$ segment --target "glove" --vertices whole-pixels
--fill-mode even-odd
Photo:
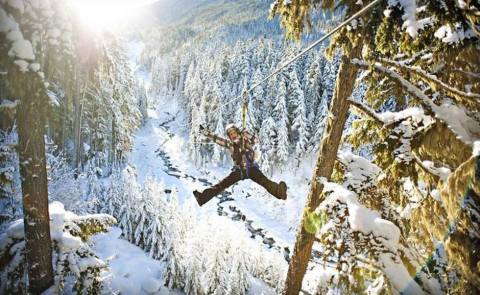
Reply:
[[[204,131],[206,129],[202,126],[204,125],[199,125],[199,129],[200,131]]]

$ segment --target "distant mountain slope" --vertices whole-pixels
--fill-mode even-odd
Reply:
[[[284,39],[282,29],[277,18],[269,21],[268,16],[271,0],[202,0],[198,1],[188,0],[167,0],[157,2],[152,8],[150,13],[155,14],[156,21],[155,26],[144,29],[143,34],[149,45],[156,46],[159,53],[167,53],[180,47],[187,42],[191,45],[197,46],[217,44],[233,43],[239,40],[262,37],[279,41]],[[318,13],[313,16],[314,27],[312,33],[305,36],[303,41],[309,42],[320,34],[327,28],[336,23],[335,16],[329,13]]]
[[[216,0],[162,0],[152,3],[150,11],[156,19],[157,25],[167,25],[175,22],[179,20],[192,10],[202,6],[207,5],[212,2],[219,2]]]
[[[157,21],[154,27],[147,28],[143,31],[144,39],[149,41],[147,46],[156,46],[159,53],[167,53],[180,47],[187,42],[195,46],[200,46],[208,42],[211,45],[217,43],[230,43],[241,39],[258,37],[264,35],[274,35],[279,39],[281,35],[281,29],[277,21],[271,21],[267,19],[270,1],[264,0],[247,0],[233,1],[211,0],[198,1],[184,0],[177,2],[168,0],[164,2],[161,1],[152,9]]]

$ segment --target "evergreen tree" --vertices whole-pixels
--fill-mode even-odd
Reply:
[[[25,240],[24,253],[26,260],[27,268],[21,263],[16,264],[28,270],[28,292],[37,293],[41,293],[53,284],[54,278],[52,263],[52,253],[49,218],[48,201],[48,188],[44,139],[47,108],[50,102],[43,74],[39,74],[41,68],[39,56],[44,52],[38,52],[29,39],[35,39],[30,35],[32,31],[37,33],[38,25],[40,25],[40,34],[43,29],[41,25],[45,18],[41,11],[33,11],[27,15],[24,10],[24,1],[20,3],[8,2],[0,7],[0,17],[2,24],[0,31],[0,38],[1,42],[0,59],[5,66],[7,72],[6,76],[9,93],[20,102],[17,110],[19,165],[21,177]],[[50,3],[44,9],[56,9]],[[27,292],[19,288],[18,292]]]
[[[478,34],[465,32],[478,32],[478,22],[472,19],[473,11],[479,11],[472,2],[459,5],[456,1],[445,1],[440,5],[435,1],[426,1],[420,10],[414,2],[395,1],[386,3],[381,2],[366,15],[352,22],[335,37],[328,50],[331,56],[339,47],[349,54],[342,60],[330,110],[335,115],[327,120],[325,142],[337,136],[329,129],[340,123],[330,125],[328,120],[338,121],[339,111],[342,119],[347,112],[345,105],[352,91],[341,91],[348,96],[337,96],[337,90],[350,88],[356,75],[348,75],[339,81],[344,71],[354,73],[359,69],[363,71],[362,77],[369,87],[362,101],[349,100],[359,112],[359,118],[352,124],[353,129],[347,140],[356,149],[366,148],[372,151],[374,161],[385,174],[377,187],[381,196],[371,192],[363,196],[361,203],[384,213],[395,212],[384,207],[404,208],[405,219],[389,214],[389,218],[399,226],[406,222],[401,239],[403,250],[401,261],[411,271],[409,275],[414,275],[424,291],[433,292],[429,280],[441,280],[446,277],[458,276],[454,288],[460,290],[477,290],[479,278],[472,268],[479,260],[469,255],[472,249],[468,245],[478,244],[473,236],[478,236],[478,228],[471,225],[475,222],[470,216],[478,213],[478,202],[469,198],[470,206],[459,207],[466,193],[472,191],[463,184],[455,182],[460,178],[475,172],[472,163],[477,161],[477,154],[472,152],[473,142],[477,140],[480,123],[474,114],[479,108],[478,101],[471,99],[479,96],[480,86],[469,73],[478,67]],[[316,5],[315,1],[304,1],[302,10],[298,10],[299,2],[288,5],[282,1],[276,1],[272,8],[272,15],[280,14],[289,37],[298,38],[308,22],[310,10]],[[433,265],[416,272],[414,265],[424,265],[430,252],[439,246],[446,248],[447,258],[453,267],[445,273],[432,273]],[[297,271],[288,275],[286,293],[298,291],[302,277],[298,275],[299,264],[303,266],[301,251],[307,250],[298,248],[292,258],[291,269]],[[348,16],[358,10],[358,5],[346,1],[344,5]],[[309,245],[303,235],[299,235],[298,245]],[[324,8],[333,8],[334,2],[324,2]],[[412,198],[422,201],[417,206],[410,203]],[[301,11],[289,19],[292,11]],[[387,106],[394,106],[393,110],[385,112]],[[324,166],[330,162],[325,159],[320,164]],[[399,283],[389,278],[389,284]],[[324,157],[323,141],[320,149]],[[453,230],[450,226],[453,222],[457,225]],[[416,247],[423,249],[419,254]],[[312,201],[307,205],[312,209]],[[404,189],[410,185],[412,190]],[[330,170],[325,177],[330,177]]]
[[[304,95],[299,82],[295,71],[291,71],[289,77],[289,98],[293,107],[293,119],[291,127],[292,131],[292,141],[295,146],[295,153],[298,160],[298,165],[300,164],[300,160],[304,153],[308,142],[308,135],[306,113],[305,102]]]
[[[326,64],[323,72],[322,89],[322,94],[319,100],[316,105],[316,109],[312,110],[315,114],[315,119],[312,125],[312,130],[311,145],[314,151],[318,150],[319,145],[325,126],[325,120],[328,113],[328,107],[332,98],[333,92],[335,85],[336,74],[338,70],[339,60],[339,54],[336,54],[332,60],[332,63]]]
[[[266,173],[272,173],[273,164],[275,159],[275,140],[276,136],[275,129],[275,123],[272,117],[270,116],[263,122],[262,126],[259,137],[260,137],[260,149],[262,153],[261,160],[261,166],[262,170]]]
[[[309,133],[312,133],[312,129],[316,127],[314,124],[316,116],[316,107],[319,103],[321,99],[321,93],[323,92],[322,85],[322,72],[319,61],[321,55],[313,54],[311,59],[313,59],[309,66],[308,71],[306,75],[305,96],[305,100],[306,110],[308,111],[307,115],[308,129]]]
[[[237,246],[233,251],[236,255],[235,259],[233,259],[228,281],[228,287],[227,292],[228,294],[241,295],[245,294],[249,287],[246,275],[247,275],[248,271],[246,267],[245,254],[244,256],[243,250],[241,246],[237,245]]]
[[[201,123],[198,117],[198,113],[197,109],[193,108],[192,111],[192,128],[190,129],[189,138],[188,149],[191,157],[197,165],[201,161],[200,146],[199,142],[201,137],[199,133],[198,127]]]
[[[185,103],[181,105],[184,106],[185,110],[184,119],[183,124],[188,124],[191,122],[192,114],[192,102],[195,95],[194,83],[193,83],[196,72],[195,71],[195,64],[192,62],[189,66],[185,78],[182,96],[184,102]]]
[[[228,246],[224,240],[221,240],[219,244],[212,245],[209,255],[207,255],[206,270],[203,280],[205,281],[205,290],[207,294],[226,294],[228,291],[225,282],[227,282],[230,269],[228,268],[229,264],[228,251]],[[215,234],[216,237],[219,233],[217,230]]]
[[[260,85],[254,89],[249,97],[249,102],[248,106],[249,114],[248,121],[250,130],[259,130],[264,117],[264,102],[266,99],[264,96],[264,92],[263,85]],[[253,77],[252,84],[257,84],[263,78],[261,68],[257,68],[255,72]]]
[[[214,133],[220,136],[224,135],[225,129],[223,117],[223,107],[220,107],[215,113],[217,120],[214,131]],[[212,161],[218,164],[218,165],[222,165],[224,161],[225,153],[225,149],[222,147],[218,145],[214,145],[213,150],[213,154]]]
[[[3,226],[5,223],[20,217],[21,213],[19,209],[21,206],[21,193],[17,190],[20,186],[19,181],[21,180],[15,175],[19,175],[18,155],[15,150],[15,146],[17,141],[16,135],[13,131],[7,132],[0,131],[0,205],[3,209],[0,215],[0,226]]]
[[[283,163],[287,161],[289,154],[288,121],[288,117],[286,101],[287,93],[286,84],[283,76],[278,76],[276,81],[278,89],[276,96],[276,103],[274,107],[272,117],[275,123],[275,132],[276,136],[275,140],[276,158],[279,163]]]

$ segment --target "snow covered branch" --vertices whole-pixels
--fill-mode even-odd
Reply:
[[[49,205],[51,235],[53,247],[55,251],[54,259],[55,281],[54,289],[60,294],[64,293],[98,293],[101,289],[101,281],[100,272],[106,267],[106,263],[98,258],[91,247],[86,241],[94,234],[105,231],[117,221],[111,216],[104,214],[80,216],[65,210],[63,205],[59,202],[54,202]],[[11,223],[6,230],[0,237],[0,260],[3,264],[0,274],[0,293],[15,293],[26,287],[24,272],[26,271],[24,221],[20,219]]]
[[[392,79],[401,85],[411,95],[420,99],[425,102],[429,105],[430,101],[429,97],[421,90],[396,72],[386,67],[380,63],[376,62],[370,63],[366,61],[357,59],[356,58],[351,60],[351,63],[357,66],[362,69],[366,70],[370,70],[372,69],[378,72],[388,75],[388,77]]]
[[[5,109],[15,109],[18,104],[18,100],[13,101],[6,99],[0,101],[0,110]]]
[[[478,73],[467,71],[460,69],[452,69],[450,71],[452,72],[456,72],[464,74],[464,75],[479,79],[480,79],[480,73]]]
[[[384,74],[397,83],[410,95],[417,98],[434,113],[437,118],[445,122],[451,131],[456,134],[458,139],[469,145],[473,145],[476,140],[480,139],[480,124],[476,119],[469,116],[468,114],[468,110],[460,106],[454,105],[447,101],[440,105],[435,104],[423,91],[395,71],[385,66],[378,62],[374,62],[371,64],[363,60],[356,59],[352,59],[351,62],[360,68],[366,70],[372,70]]]
[[[439,168],[435,167],[433,163],[429,161],[422,161],[414,151],[412,151],[412,156],[415,161],[423,171],[428,173],[435,177],[437,179],[439,179],[443,181],[446,181],[451,172],[449,168],[443,167]]]
[[[480,196],[480,177],[478,164],[480,160],[478,156],[472,156],[458,167],[448,178],[440,189],[440,194],[446,210],[448,218],[448,222],[452,225],[446,237],[443,237],[447,253],[453,264],[457,265],[466,278],[477,285],[480,283],[480,276],[479,267],[480,263],[478,255],[474,255],[475,251],[474,249],[478,249],[478,240],[480,237],[480,227],[478,220],[480,213],[479,194]]]
[[[387,65],[392,66],[400,70],[415,74],[424,81],[431,85],[434,90],[436,86],[442,88],[446,93],[456,98],[462,98],[471,102],[480,103],[480,94],[469,92],[465,92],[458,89],[445,83],[439,79],[435,76],[416,66],[408,66],[402,63],[387,59],[383,58],[382,57],[381,62]]]
[[[327,196],[314,212],[326,212],[330,217],[329,221],[319,229],[317,236],[325,247],[327,255],[335,255],[338,262],[336,278],[333,279],[338,283],[342,277],[354,272],[354,269],[359,267],[356,262],[367,256],[375,261],[368,261],[369,264],[376,266],[385,277],[393,289],[413,294],[423,294],[422,290],[418,284],[414,282],[400,258],[399,245],[401,233],[400,229],[392,222],[382,218],[378,212],[365,207],[359,202],[357,194],[341,185],[322,179],[318,180],[324,185],[324,191]]]
[[[466,19],[471,29],[477,36],[478,37],[480,37],[480,30],[478,27],[478,18],[480,14],[480,10],[474,5],[475,2],[456,0],[458,6],[462,8],[462,12]]]
[[[343,166],[344,170],[344,180],[343,186],[359,194],[376,185],[378,177],[383,173],[381,169],[376,165],[367,159],[349,152],[345,151],[339,151],[337,157],[339,163]]]

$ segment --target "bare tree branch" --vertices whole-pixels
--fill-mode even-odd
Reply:
[[[439,175],[436,174],[430,169],[424,165],[423,161],[418,157],[416,153],[412,151],[412,154],[413,158],[418,166],[425,172],[433,176],[436,181],[437,181],[440,179]]]
[[[368,106],[360,102],[354,101],[352,98],[348,99],[348,102],[355,107],[376,121],[376,122],[382,124],[380,125],[384,125],[386,123],[384,121],[380,119],[375,111]]]

